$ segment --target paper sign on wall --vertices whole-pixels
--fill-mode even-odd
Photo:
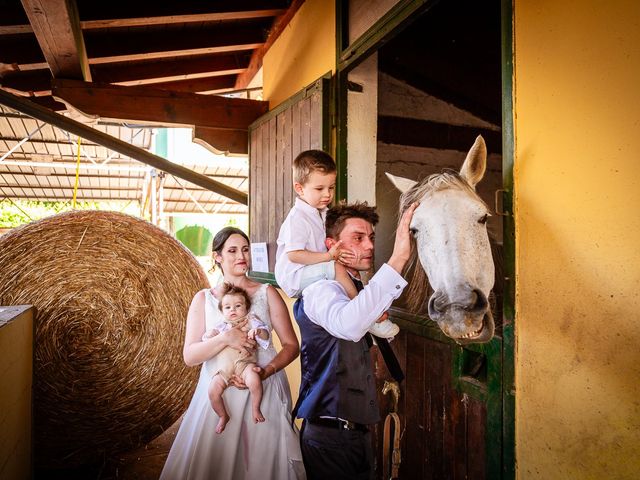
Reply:
[[[251,256],[252,270],[258,272],[269,272],[269,266],[267,244],[264,242],[260,242],[256,243],[251,243]]]

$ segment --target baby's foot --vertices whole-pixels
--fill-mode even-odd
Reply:
[[[258,409],[254,409],[253,414],[255,424],[256,423],[260,423],[265,422],[265,419],[261,412],[259,408]]]
[[[215,430],[216,433],[219,434],[223,432],[229,420],[229,416],[227,415],[223,415],[225,416],[221,416]]]

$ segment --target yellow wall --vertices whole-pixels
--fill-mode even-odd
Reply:
[[[640,1],[560,0],[514,0],[516,148],[515,160],[517,259],[516,443],[518,478],[565,479],[638,478],[640,470],[640,20]]]
[[[320,0],[306,0],[297,12],[292,20],[266,54],[263,60],[263,97],[270,102],[270,109],[275,107],[329,71],[335,72],[335,2]],[[296,360],[286,368],[294,403],[298,396],[300,380],[300,361]],[[300,335],[291,310],[294,302],[280,291],[291,312],[294,328],[299,340]]]
[[[335,71],[335,2],[323,0],[306,0],[297,12],[291,22],[264,56],[263,63],[263,97],[270,102],[270,108],[273,108],[329,71]]]
[[[32,379],[33,357],[33,310],[29,307],[22,306],[18,307],[0,307],[0,433],[0,479],[24,479],[31,478],[32,424]]]

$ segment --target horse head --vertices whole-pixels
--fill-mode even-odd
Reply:
[[[408,293],[408,305],[414,312],[421,307],[427,295],[427,279],[434,292],[428,302],[428,314],[445,334],[461,344],[487,342],[494,336],[495,325],[488,299],[494,284],[494,266],[486,223],[491,212],[475,191],[476,184],[483,178],[486,167],[487,155],[486,146],[482,137],[478,136],[459,172],[447,171],[432,175],[419,182],[386,174],[402,193],[400,201],[400,214],[414,202],[421,202],[414,214],[410,228],[416,243],[415,251],[423,268],[416,267]]]

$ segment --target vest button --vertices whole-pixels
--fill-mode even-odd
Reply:
[[[370,402],[370,406],[374,406],[374,402],[372,399]]]

